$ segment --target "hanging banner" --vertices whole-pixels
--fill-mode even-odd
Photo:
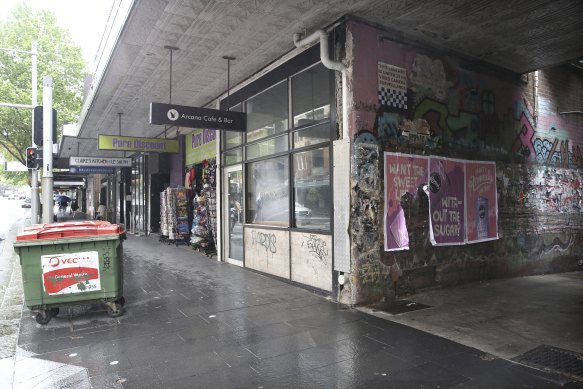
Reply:
[[[465,230],[465,168],[464,170],[465,161],[435,157],[430,157],[429,162],[429,184],[426,192],[429,198],[430,224],[430,240],[433,245],[457,245],[464,244],[466,235]]]
[[[98,150],[134,151],[168,153],[179,153],[179,145],[178,140],[174,139],[147,138],[135,137],[119,136],[99,135],[98,138]]]
[[[212,129],[195,129],[195,131],[191,134],[186,135],[185,161],[185,165],[188,166],[201,162],[206,159],[216,158],[216,131]]]
[[[490,240],[498,239],[497,222],[497,198],[496,175],[496,166],[495,162],[466,161],[466,208],[467,234],[466,239],[468,243],[473,243]]]
[[[401,206],[401,198],[404,194],[409,193],[413,196],[416,196],[420,186],[427,184],[428,180],[428,158],[422,156],[396,153],[384,152],[385,174],[385,206],[386,212],[384,220],[385,242],[385,251],[392,251],[409,249],[409,237],[403,209]]]

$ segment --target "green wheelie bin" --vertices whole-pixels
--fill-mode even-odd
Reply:
[[[20,258],[25,303],[29,309],[36,313],[36,321],[40,324],[47,324],[59,311],[59,307],[100,301],[106,304],[108,314],[115,318],[123,313],[123,246],[122,242],[125,237],[125,230],[122,226],[104,221],[78,221],[47,224],[37,224],[26,227],[17,236],[13,246]]]

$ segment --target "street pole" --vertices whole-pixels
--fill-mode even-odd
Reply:
[[[48,224],[53,222],[53,160],[52,156],[53,134],[52,130],[53,126],[52,120],[53,92],[53,81],[51,76],[45,76],[43,79],[43,167],[42,185],[43,207],[43,223]]]
[[[39,223],[40,215],[39,188],[38,187],[38,169],[31,169],[31,223],[34,224]],[[36,108],[38,99],[37,82],[37,43],[33,41],[31,50],[32,60],[32,106]],[[32,147],[36,147],[34,140],[34,118],[33,116],[31,131],[31,143]]]

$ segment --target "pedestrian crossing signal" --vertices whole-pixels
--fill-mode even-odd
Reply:
[[[38,167],[36,157],[36,148],[32,147],[28,147],[26,150],[26,165],[28,169],[37,169]]]

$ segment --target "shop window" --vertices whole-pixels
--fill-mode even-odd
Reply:
[[[283,132],[288,130],[288,107],[289,103],[287,88],[287,82],[284,81],[251,98],[245,103],[247,116],[247,142],[250,142]]]
[[[330,214],[331,210],[330,195],[330,168],[329,147],[318,149],[293,154],[294,182],[294,226],[300,228],[323,230],[330,231]]]
[[[295,148],[299,148],[317,144],[325,142],[329,142],[331,137],[330,124],[329,122],[325,122],[325,123],[307,127],[293,133],[293,140]]]
[[[224,164],[226,165],[230,165],[234,164],[239,163],[242,161],[242,150],[241,148],[237,148],[235,149],[223,152]]]
[[[281,136],[247,146],[246,155],[247,159],[253,159],[288,151],[288,136],[286,135]]]
[[[320,63],[298,74],[291,78],[293,124],[294,128],[299,127],[319,121],[330,117],[330,94],[329,77],[330,71]]]
[[[243,132],[229,131],[223,131],[224,144],[224,148],[227,149],[241,145],[243,140]],[[238,112],[242,112],[242,104],[240,103],[229,109],[231,111]]]
[[[250,163],[246,165],[247,186],[246,205],[246,219],[248,223],[279,226],[286,227],[289,225],[289,176],[288,155]]]

